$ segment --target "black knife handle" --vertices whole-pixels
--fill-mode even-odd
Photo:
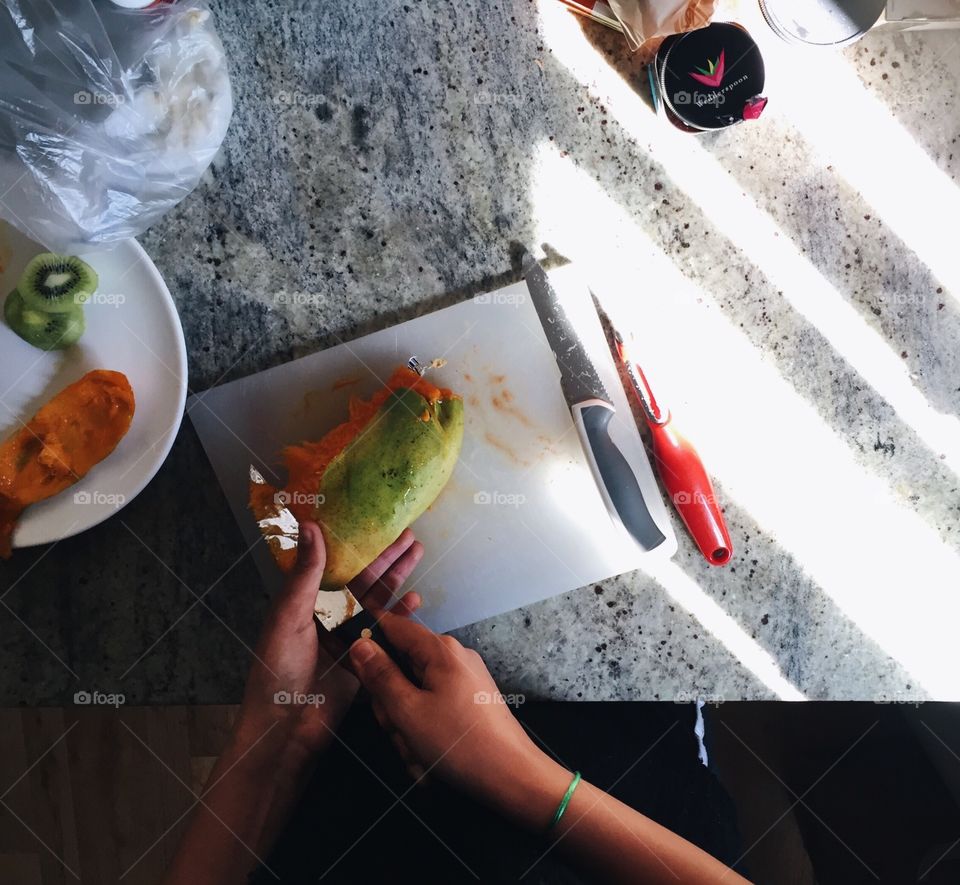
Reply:
[[[406,677],[415,685],[419,687],[422,683],[413,672],[405,655],[401,654],[390,642],[387,638],[377,618],[369,610],[361,609],[358,613],[334,629],[330,632],[349,648],[353,643],[362,638],[369,638],[376,642],[387,654]]]
[[[647,507],[633,469],[609,434],[609,424],[615,412],[612,404],[596,399],[582,402],[573,407],[573,416],[591,467],[608,507],[640,546],[649,552],[667,540],[654,521]]]

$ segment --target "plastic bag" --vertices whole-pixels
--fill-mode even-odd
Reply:
[[[81,251],[84,244],[113,242],[138,235],[193,191],[221,145],[232,114],[232,95],[223,49],[204,3],[187,1],[138,11],[121,9],[104,0],[0,0],[0,216],[49,249],[62,252]]]
[[[620,22],[631,49],[636,51],[649,41],[671,35],[704,27],[709,24],[716,4],[714,0],[606,0]]]

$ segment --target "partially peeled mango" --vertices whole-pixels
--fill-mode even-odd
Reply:
[[[329,432],[321,440],[288,447],[282,453],[289,481],[283,491],[266,484],[251,484],[249,501],[276,561],[283,571],[290,571],[296,559],[295,545],[276,516],[281,507],[287,507],[299,521],[314,520],[322,527],[328,557],[320,590],[338,590],[360,573],[435,501],[451,476],[462,446],[464,423],[462,399],[446,389],[435,387],[409,368],[397,368],[385,387],[367,401],[350,400],[350,419]]]

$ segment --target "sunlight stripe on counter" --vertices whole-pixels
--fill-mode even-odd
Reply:
[[[960,418],[938,412],[913,382],[907,365],[900,355],[805,257],[795,243],[701,144],[697,137],[681,132],[658,118],[595,48],[590,45],[576,21],[557,5],[545,4],[539,8],[544,37],[558,61],[599,100],[629,135],[635,138],[664,169],[672,182],[684,190],[719,231],[762,270],[795,310],[806,318],[924,441],[960,477]]]
[[[787,701],[806,701],[806,696],[786,678],[773,656],[745,631],[743,627],[672,560],[663,561],[654,559],[643,568],[665,591],[670,598],[696,618],[739,662],[774,694],[777,699]]]
[[[858,463],[848,444],[722,311],[714,297],[688,280],[617,203],[548,141],[541,144],[530,188],[541,239],[582,265],[601,303],[620,327],[642,331],[642,343],[635,355],[656,367],[663,399],[672,401],[682,414],[684,428],[721,484],[723,497],[738,502],[811,579],[854,626],[917,679],[913,686],[941,700],[960,700],[960,672],[947,665],[960,618],[960,559],[917,514],[896,499],[885,479]]]

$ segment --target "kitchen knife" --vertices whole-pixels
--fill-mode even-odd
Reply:
[[[318,590],[313,612],[317,624],[349,647],[359,638],[371,638],[381,646],[410,680],[419,686],[419,681],[410,670],[404,657],[392,645],[386,637],[376,616],[364,609],[349,587],[345,586],[339,590],[328,591]],[[283,548],[296,547],[299,537],[299,522],[286,505],[285,492],[278,492],[274,498],[274,503],[268,514],[258,514],[258,526],[269,542],[273,538]],[[265,484],[265,478],[252,464],[249,469],[250,482],[259,485]]]
[[[609,434],[609,425],[615,413],[610,397],[543,269],[527,251],[522,258],[522,270],[528,289],[561,374],[561,386],[591,470],[612,520],[623,527],[644,550],[652,550],[665,541],[665,537],[652,518],[633,470]]]

